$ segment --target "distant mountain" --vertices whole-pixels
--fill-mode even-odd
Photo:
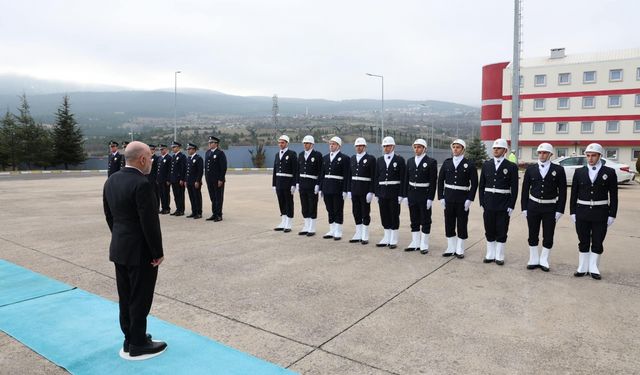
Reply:
[[[23,75],[9,74],[0,74],[0,95],[20,95],[25,92],[28,95],[36,95],[58,93],[65,93],[83,91],[103,92],[108,91],[117,91],[126,90],[127,88],[118,86],[94,84],[83,84],[71,82],[55,80],[45,80]]]

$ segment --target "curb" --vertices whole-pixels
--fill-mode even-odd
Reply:
[[[107,170],[103,169],[99,170],[38,170],[16,171],[10,171],[0,172],[0,176],[15,175],[43,174],[71,174],[94,173],[107,173]],[[274,168],[228,168],[227,171],[256,171],[265,172],[272,171]]]

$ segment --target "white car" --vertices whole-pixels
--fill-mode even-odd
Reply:
[[[569,156],[567,157],[561,157],[554,160],[552,162],[563,167],[565,171],[567,179],[567,184],[571,185],[575,170],[588,164],[585,156]],[[634,180],[635,176],[635,173],[631,171],[629,165],[622,164],[603,158],[601,159],[605,165],[614,169],[617,175],[618,184],[628,183]]]

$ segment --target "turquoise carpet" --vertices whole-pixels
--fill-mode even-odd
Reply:
[[[159,356],[145,361],[128,361],[119,357],[118,353],[122,345],[123,338],[119,329],[117,304],[95,295],[48,278],[7,262],[0,260],[0,329],[49,360],[75,374],[289,374],[293,372],[221,344],[203,336],[153,317],[148,318],[148,332],[153,333],[154,339],[166,341],[168,345],[166,352]]]

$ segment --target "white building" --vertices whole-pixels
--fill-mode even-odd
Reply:
[[[582,154],[588,143],[597,142],[605,148],[606,158],[629,165],[635,170],[635,162],[640,153],[640,48],[627,50],[590,54],[566,55],[564,49],[553,49],[549,57],[522,59],[521,64],[521,74],[519,160],[526,163],[537,160],[536,149],[539,143],[548,142],[554,145],[557,157],[573,154]],[[510,140],[511,112],[511,82],[512,72],[510,63],[499,63],[483,67],[483,98],[481,137],[484,142],[501,137]]]

